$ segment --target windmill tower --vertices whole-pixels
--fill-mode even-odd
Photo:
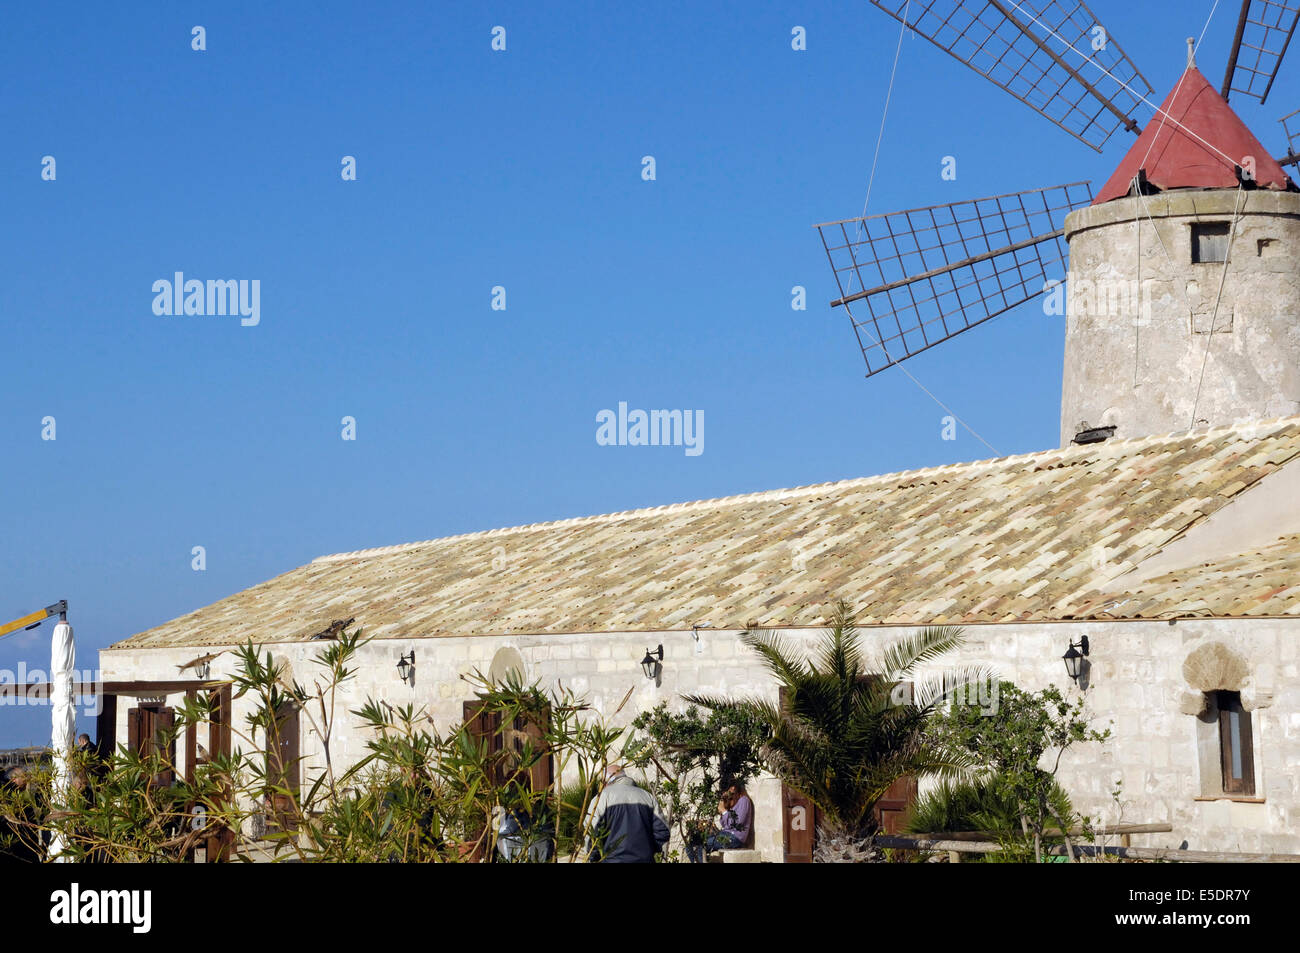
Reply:
[[[871,0],[880,8],[1097,151],[1121,128],[1139,137],[1095,198],[1086,182],[817,225],[841,294],[832,304],[848,311],[871,376],[1045,293],[1065,295],[1066,330],[1061,409],[1061,444],[1188,430],[1198,426],[1300,413],[1300,193],[1283,168],[1300,163],[1289,115],[1281,121],[1290,143],[1285,156],[1274,160],[1226,102],[1234,91],[1265,101],[1300,17],[1300,0],[1244,0],[1222,90],[1216,92],[1195,65],[1190,39],[1187,70],[1143,130],[1134,116],[1153,89],[1085,4],[1052,0]]]
[[[1114,427],[1124,437],[1172,432],[1243,419],[1262,419],[1300,413],[1300,196],[1281,167],[1196,68],[1189,41],[1188,69],[1090,206],[1067,215],[1064,226],[1069,248],[1069,290],[1061,412],[1062,446],[1086,431]]]

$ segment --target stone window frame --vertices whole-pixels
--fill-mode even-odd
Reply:
[[[1225,799],[1255,802],[1261,800],[1257,795],[1254,719],[1242,703],[1240,693],[1220,690],[1205,693],[1206,709],[1198,716],[1197,735],[1201,777],[1201,799]],[[1224,707],[1224,701],[1235,704],[1241,749],[1237,752],[1242,774],[1241,780],[1234,784],[1231,778],[1233,752],[1229,738],[1231,707]]]
[[[1199,775],[1199,793],[1194,800],[1226,800],[1263,804],[1262,723],[1252,716],[1249,720],[1250,776],[1252,784],[1250,792],[1225,790],[1223,732],[1218,704],[1219,693],[1233,693],[1238,697],[1241,711],[1248,715],[1272,704],[1272,693],[1258,689],[1250,665],[1242,655],[1220,639],[1203,639],[1190,646],[1183,663],[1183,675],[1186,688],[1180,706],[1181,713],[1196,716],[1195,737]]]

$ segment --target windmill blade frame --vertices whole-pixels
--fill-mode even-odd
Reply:
[[[1300,0],[1243,0],[1232,48],[1226,68],[1221,94],[1226,101],[1233,91],[1254,97],[1262,104],[1267,98],[1300,19]],[[1244,60],[1241,55],[1243,48],[1249,52]]]
[[[1119,127],[1139,134],[1140,128],[1132,113],[1154,89],[1082,0],[870,0],[876,6],[1098,152]]]
[[[1090,183],[1074,183],[816,225],[841,294],[831,305],[845,307],[850,315],[870,377],[1043,294],[1050,269],[1067,261],[1063,222],[1067,213],[1092,203]],[[849,305],[862,301],[868,314],[860,319]]]
[[[1300,155],[1297,151],[1297,146],[1300,146],[1300,117],[1300,108],[1278,120],[1282,124],[1288,143],[1287,155],[1276,160],[1281,166],[1294,165],[1300,167]],[[1290,127],[1294,124],[1296,126],[1295,131]]]

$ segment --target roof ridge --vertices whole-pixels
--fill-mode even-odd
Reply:
[[[1063,465],[1076,465],[1084,460],[1110,454],[1117,447],[1140,444],[1157,445],[1161,443],[1188,440],[1188,430],[1168,434],[1148,435],[1093,444],[1043,450],[973,461],[967,461],[877,475],[698,500],[680,502],[478,531],[403,543],[323,555],[312,560],[310,565],[324,564],[389,555],[439,544],[494,538],[535,531],[607,523],[612,524],[670,512],[690,511],[736,505],[763,500],[776,501],[811,495],[820,492],[901,481],[914,482],[945,473],[974,472],[1007,466],[1017,461],[1061,455]],[[1284,428],[1289,421],[1300,426],[1300,414],[1267,420],[1245,420],[1197,431],[1194,436],[1198,441],[1211,439],[1222,433]]]

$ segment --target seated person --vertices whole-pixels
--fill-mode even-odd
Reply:
[[[752,838],[753,804],[741,783],[734,782],[724,789],[718,806],[719,828],[707,837],[702,850],[698,847],[691,850],[691,861],[698,862],[703,860],[702,854],[723,850],[749,847]]]

